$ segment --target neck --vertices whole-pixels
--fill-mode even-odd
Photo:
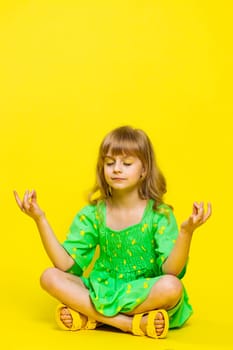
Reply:
[[[115,206],[116,207],[120,207],[131,208],[138,205],[139,202],[145,201],[146,200],[142,200],[139,196],[138,191],[127,192],[127,193],[120,191],[113,191],[112,196],[110,200],[111,205]]]

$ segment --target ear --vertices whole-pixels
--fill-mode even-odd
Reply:
[[[144,179],[145,178],[147,174],[147,170],[145,164],[142,164],[142,168],[141,172],[140,179]]]
[[[144,179],[146,175],[146,172],[143,168],[143,171],[140,176],[141,179]]]

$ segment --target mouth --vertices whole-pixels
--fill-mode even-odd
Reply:
[[[111,179],[114,181],[122,181],[127,179],[124,178],[115,177]]]

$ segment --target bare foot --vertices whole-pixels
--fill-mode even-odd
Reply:
[[[68,308],[66,307],[65,307],[61,309],[60,315],[60,319],[67,328],[71,328],[73,323],[73,319],[71,314]],[[85,327],[85,326],[87,322],[87,317],[79,313],[80,317],[82,321],[82,325],[81,326],[82,328]]]
[[[154,321],[155,330],[158,337],[159,336],[162,334],[162,333],[164,329],[165,325],[165,323],[163,315],[161,312],[158,312]],[[146,314],[144,317],[143,315],[140,325],[140,327],[145,334],[146,334],[146,328],[148,316]]]

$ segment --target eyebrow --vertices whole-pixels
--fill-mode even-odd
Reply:
[[[132,155],[125,155],[127,156],[122,156],[122,159],[133,158],[135,157]],[[104,159],[108,158],[114,160],[115,160],[115,157],[110,155],[106,155],[104,158]]]

